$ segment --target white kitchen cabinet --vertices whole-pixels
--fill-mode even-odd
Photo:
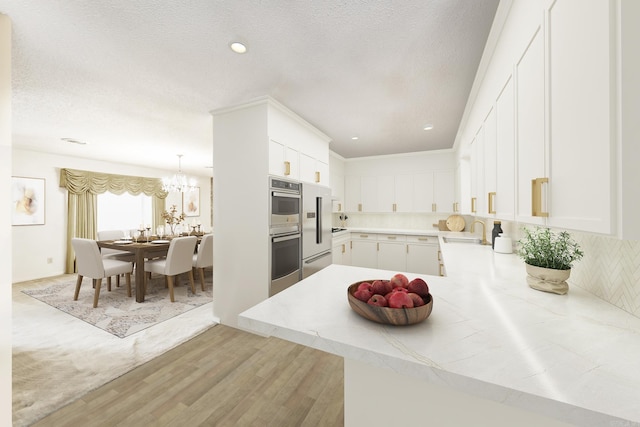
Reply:
[[[375,195],[377,199],[375,206],[371,211],[384,213],[395,212],[396,201],[395,196],[395,177],[392,175],[380,175],[376,177],[376,190]]]
[[[612,189],[614,177],[612,168],[615,124],[611,112],[615,90],[611,83],[616,79],[611,75],[613,56],[610,34],[613,11],[609,2],[584,2],[577,0],[555,1],[546,12],[546,21],[537,30],[516,65],[517,99],[516,119],[517,123],[517,202],[516,219],[521,222],[609,234],[613,232],[613,211],[615,207],[615,193]]]
[[[610,234],[613,230],[613,213],[617,197],[611,186],[615,179],[613,173],[616,124],[614,115],[610,112],[616,110],[616,77],[613,73],[616,65],[613,24],[616,17],[615,2],[599,1],[564,0],[554,2],[548,10],[548,70],[549,154],[546,159],[549,184],[547,225]]]
[[[495,216],[495,203],[497,176],[497,161],[496,157],[497,147],[497,129],[495,108],[491,108],[483,124],[483,140],[484,148],[483,153],[484,189],[482,193],[478,194],[478,197],[483,198],[483,210],[478,211],[478,215],[491,218]]]
[[[314,183],[320,185],[329,186],[329,168],[328,164],[312,157],[304,153],[300,153],[299,157],[300,159],[300,180],[303,182]]]
[[[439,246],[437,237],[427,236],[407,236],[406,257],[406,271],[412,273],[421,274],[436,275],[440,275]]]
[[[496,101],[496,169],[495,196],[493,196],[493,203],[496,219],[513,221],[515,214],[515,128],[514,97],[513,78],[510,76],[507,81]]]
[[[455,192],[455,172],[452,170],[447,170],[445,171],[438,171],[434,172],[434,198],[432,212],[439,212],[441,213],[454,212]]]
[[[478,188],[476,194],[477,199],[476,214],[484,217],[513,220],[514,204],[515,161],[514,154],[514,108],[512,80],[509,78],[486,117],[482,129],[482,142],[484,146],[482,164],[477,163],[475,168],[481,168],[485,171],[476,170],[477,176],[484,179],[478,179],[477,187],[483,184],[484,188],[481,194]]]
[[[347,233],[346,235],[338,237],[333,239],[332,244],[332,261],[334,264],[347,265],[351,265],[351,242],[350,235]]]
[[[332,198],[335,201],[341,202],[342,206],[342,210],[344,210],[345,192],[344,176],[333,171],[330,171],[330,183]]]
[[[434,176],[433,172],[418,173],[414,175],[414,211],[422,213],[433,212],[434,194]]]
[[[476,134],[471,144],[471,188],[470,213],[473,215],[481,215],[486,214],[484,191],[484,154],[484,129],[481,127]]]
[[[400,272],[406,271],[406,243],[398,243],[378,242],[377,268],[382,269]]]
[[[361,204],[361,187],[360,176],[354,175],[346,175],[344,179],[345,197],[345,212],[359,212]]]
[[[353,266],[356,266],[372,268],[377,268],[377,242],[375,234],[363,233],[352,233],[351,242],[351,262]]]
[[[378,205],[378,182],[376,176],[361,176],[360,181],[361,201],[360,212],[376,212]]]
[[[269,141],[269,174],[291,179],[298,180],[299,178],[299,155],[298,151],[271,139]]]
[[[213,161],[216,179],[213,180],[214,207],[213,226],[216,231],[214,246],[217,264],[214,274],[218,295],[214,301],[214,313],[221,322],[233,326],[237,325],[238,314],[268,298],[271,278],[268,246],[269,220],[269,206],[268,175],[274,171],[277,176],[284,172],[275,166],[284,159],[283,146],[299,152],[310,154],[301,142],[307,147],[314,147],[312,157],[317,160],[328,159],[330,138],[275,100],[265,97],[245,104],[212,111],[213,142],[215,155]],[[251,261],[251,268],[238,268],[237,257],[239,253]],[[235,183],[233,191],[227,189],[233,179]],[[228,277],[234,277],[233,283],[227,281]]]
[[[517,189],[516,219],[523,222],[537,224],[544,224],[544,218],[538,213],[534,214],[532,210],[532,180],[546,178],[545,163],[545,82],[544,32],[539,28],[516,65],[517,90],[516,88],[517,168],[518,172]],[[546,212],[546,203],[542,207]]]
[[[406,270],[406,238],[404,235],[392,234],[378,234],[377,237],[378,244],[377,249],[377,268],[401,272]]]
[[[402,174],[394,176],[394,189],[395,193],[394,212],[415,212],[414,203],[414,175]]]
[[[376,212],[378,208],[378,182],[376,176],[367,176],[347,175],[345,178],[345,199],[346,212]]]
[[[446,170],[424,173],[418,173],[413,176],[413,212],[420,213],[440,213],[453,212],[455,199],[455,174],[454,170]]]

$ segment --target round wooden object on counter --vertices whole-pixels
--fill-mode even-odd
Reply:
[[[409,308],[399,308],[381,307],[368,304],[356,298],[353,294],[361,283],[366,282],[372,283],[375,279],[356,282],[348,287],[348,300],[351,307],[357,314],[367,319],[378,323],[399,326],[409,325],[418,323],[428,318],[431,313],[433,305],[433,297],[429,294],[428,299],[425,305],[419,307]]]
[[[464,217],[460,215],[451,215],[447,218],[446,222],[447,228],[451,231],[459,232],[464,230],[466,224],[465,223]]]

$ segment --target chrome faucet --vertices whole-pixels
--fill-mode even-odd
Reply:
[[[488,245],[489,243],[486,238],[486,228],[485,223],[479,220],[476,220],[472,222],[470,230],[471,233],[474,233],[475,224],[478,223],[482,225],[482,240],[481,244],[484,245]]]

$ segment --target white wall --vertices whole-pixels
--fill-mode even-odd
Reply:
[[[12,323],[12,317],[11,260],[11,253],[3,249],[3,255],[0,259],[0,317],[0,425],[10,426],[12,422],[12,349],[11,343]],[[11,22],[7,15],[0,14],[0,196],[1,200],[7,200],[10,193],[11,159],[11,60]],[[12,242],[10,209],[1,209],[0,214],[0,237],[5,248],[10,247]]]
[[[14,148],[12,152],[12,167],[8,169],[12,176],[18,176],[45,179],[45,225],[13,226],[11,231],[12,237],[13,271],[11,277],[13,283],[63,274],[65,269],[66,249],[66,215],[67,209],[66,190],[59,187],[60,169],[67,168],[107,173],[160,178],[176,172],[80,158],[63,156]],[[210,219],[211,205],[209,196],[211,191],[210,176],[195,176],[201,191],[201,217],[188,218],[188,222],[195,218],[200,220],[206,229],[211,226]],[[168,196],[166,205],[177,204],[180,208],[182,203],[180,195],[175,193]],[[138,217],[131,220],[134,227],[140,222]]]
[[[213,305],[214,315],[224,324],[236,327],[238,314],[268,298],[269,288],[269,267],[268,260],[269,248],[268,225],[268,164],[267,103],[259,103],[236,111],[213,113],[214,219],[214,259],[213,280],[215,288]]]

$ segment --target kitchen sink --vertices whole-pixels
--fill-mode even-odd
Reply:
[[[462,243],[481,244],[482,239],[474,236],[443,236],[443,241],[446,243]]]

